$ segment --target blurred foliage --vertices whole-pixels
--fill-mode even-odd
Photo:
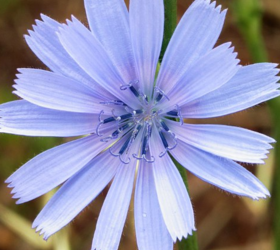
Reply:
[[[86,209],[78,217],[73,223],[54,236],[46,244],[31,228],[31,224],[34,219],[51,194],[47,194],[44,198],[39,198],[26,204],[17,206],[11,198],[10,191],[3,182],[10,174],[27,161],[39,153],[54,146],[66,141],[60,138],[37,138],[0,134],[0,218],[0,250],[28,250],[45,249],[66,250],[73,249],[86,250],[90,249],[95,224],[107,190],[101,193],[99,197]],[[188,174],[190,193],[195,211],[198,237],[199,249],[226,250],[265,250],[272,249],[272,205],[267,201],[253,202],[249,199],[230,196]],[[62,22],[73,14],[86,23],[83,1],[71,0],[0,0],[0,103],[18,99],[12,93],[12,84],[18,67],[46,68],[28,48],[23,38],[41,12]],[[243,64],[261,61],[267,56],[271,62],[280,62],[280,1],[272,0],[264,0],[261,5],[258,0],[235,0],[231,1],[217,0],[224,8],[229,7],[227,19],[221,36],[218,43],[232,41]],[[209,120],[206,122],[229,124],[248,128],[253,130],[271,135],[273,128],[266,105],[260,105],[247,111],[226,117]],[[119,250],[136,249],[136,245],[134,232],[133,210],[130,209]],[[272,187],[271,181],[273,174],[273,159],[271,155],[265,166],[245,166],[264,180],[267,187]],[[178,20],[193,0],[178,0]],[[233,9],[229,6],[232,1],[236,3],[233,16]],[[259,51],[259,47],[266,48]],[[280,117],[277,113],[276,117]]]

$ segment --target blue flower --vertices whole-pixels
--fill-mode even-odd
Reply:
[[[123,0],[85,0],[85,4],[90,30],[73,17],[65,24],[61,24],[43,15],[25,38],[30,48],[50,70],[28,69],[19,69],[14,92],[23,99],[0,105],[0,132],[31,136],[83,137],[53,148],[33,158],[14,173],[6,181],[18,203],[28,202],[63,184],[32,224],[46,239],[66,225],[76,216],[113,180],[99,216],[91,249],[109,250],[118,248],[132,193],[135,173],[138,165],[134,204],[135,224],[138,248],[142,250],[173,249],[173,242],[189,235],[195,230],[193,210],[189,196],[178,171],[170,157],[171,155],[188,170],[203,180],[231,193],[257,199],[267,197],[269,193],[262,183],[248,171],[235,162],[262,163],[274,140],[264,135],[241,128],[221,125],[196,125],[184,123],[184,118],[205,118],[222,116],[243,110],[279,95],[276,64],[267,63],[257,64],[241,67],[229,42],[213,48],[221,32],[226,13],[208,0],[196,0],[183,16],[170,42],[155,80],[163,37],[164,17],[163,0],[131,0],[129,14]]]

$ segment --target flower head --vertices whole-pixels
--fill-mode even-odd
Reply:
[[[164,8],[162,0],[131,0],[129,14],[123,0],[85,0],[85,4],[90,30],[73,17],[65,24],[61,24],[43,15],[25,38],[32,51],[43,61],[50,71],[35,69],[19,69],[14,92],[23,99],[0,105],[0,132],[34,136],[56,136],[60,137],[85,136],[51,149],[33,158],[7,179],[18,204],[38,197],[61,184],[63,184],[34,221],[33,227],[47,238],[65,226],[99,194],[109,182],[113,181],[102,208],[95,231],[92,248],[98,250],[117,249],[126,217],[132,192],[135,172],[138,165],[135,195],[135,221],[138,249],[172,249],[172,242],[187,236],[195,229],[193,212],[189,196],[178,171],[171,159],[171,155],[188,170],[202,179],[229,192],[254,199],[265,198],[269,193],[256,177],[235,162],[262,163],[274,140],[262,134],[235,127],[220,125],[195,125],[183,123],[185,118],[205,118],[222,116],[245,109],[279,95],[276,64],[267,63],[257,64],[241,67],[230,42],[213,48],[221,32],[226,12],[208,0],[196,0],[183,16],[170,42],[157,75],[158,61],[162,43],[164,23]]]

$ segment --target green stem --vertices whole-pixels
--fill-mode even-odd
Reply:
[[[260,0],[235,0],[234,5],[235,15],[241,32],[246,42],[251,54],[252,58],[254,62],[262,62],[267,61],[267,56],[261,32],[261,25],[262,17],[261,4]],[[268,104],[272,116],[274,131],[275,140],[279,142],[275,146],[274,153],[275,151],[275,171],[273,183],[273,190],[272,194],[274,210],[274,223],[273,227],[274,233],[274,250],[280,250],[280,212],[280,159],[280,118],[279,114],[280,104],[280,99],[278,98],[269,101]]]
[[[160,63],[162,60],[165,52],[172,36],[177,24],[177,0],[164,0],[165,16],[164,35],[163,42],[161,50],[160,59]],[[192,236],[188,236],[187,240],[183,238],[179,243],[178,241],[178,250],[197,250],[198,248],[196,234],[194,231]],[[173,160],[177,167],[181,175],[185,185],[188,190],[186,171],[178,162],[173,159]]]
[[[160,56],[160,62],[162,61],[163,57],[168,45],[174,31],[176,27],[177,23],[177,0],[164,0],[165,15],[164,34],[162,46]]]

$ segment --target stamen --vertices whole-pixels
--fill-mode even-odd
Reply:
[[[166,115],[171,117],[178,118],[179,118],[180,124],[183,125],[184,121],[182,116],[180,106],[176,104],[175,107],[177,108],[166,113]]]
[[[113,100],[111,101],[106,101],[100,102],[100,104],[109,105],[123,106],[127,106],[125,103],[119,100]]]
[[[165,91],[163,91],[157,87],[155,87],[155,89],[157,93],[157,95],[155,99],[155,103],[157,103],[164,97],[169,101],[170,100],[166,94],[163,92]]]
[[[173,150],[175,147],[176,149],[177,143],[177,138],[175,134],[170,130],[168,129],[167,133],[168,132],[173,138],[174,144],[173,146],[169,146],[169,145],[166,138],[165,137],[162,131],[165,128],[159,127],[159,134],[163,144],[165,148],[165,151],[161,152],[159,156],[159,157],[163,157],[167,152]],[[167,125],[166,127],[168,128]]]
[[[129,128],[134,124],[132,123],[126,123],[126,124],[122,126],[116,130],[109,136],[100,140],[103,142],[107,142],[112,139],[117,139],[119,136],[119,134],[124,133],[122,132]]]

